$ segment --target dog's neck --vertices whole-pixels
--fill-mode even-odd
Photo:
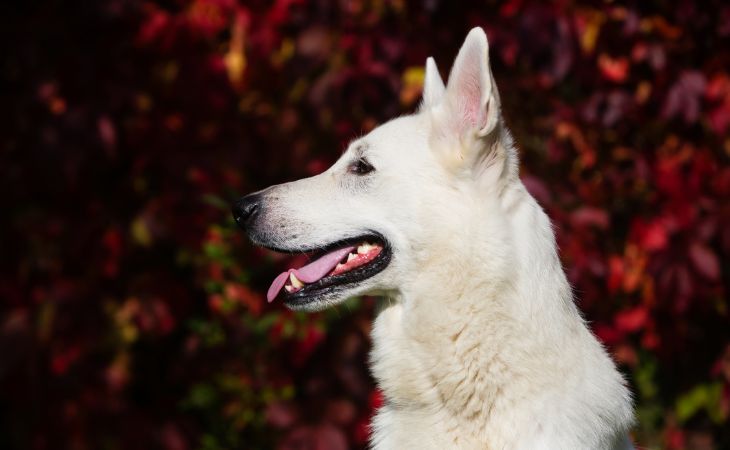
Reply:
[[[455,318],[471,321],[483,318],[487,327],[494,326],[494,321],[485,318],[496,315],[508,321],[508,325],[535,326],[534,316],[549,318],[553,327],[582,323],[559,259],[555,240],[549,219],[519,180],[515,179],[495,192],[482,196],[477,195],[464,202],[462,210],[453,211],[458,227],[445,228],[443,235],[430,237],[424,245],[429,247],[428,256],[419,259],[408,272],[414,275],[403,282],[396,300],[412,313],[407,319],[414,322],[427,321],[453,323]],[[467,214],[475,214],[468,220],[462,220]],[[480,316],[472,318],[478,312]]]
[[[438,411],[439,420],[469,420],[488,429],[493,415],[511,416],[510,408],[523,397],[547,391],[566,382],[558,376],[552,378],[544,368],[550,367],[556,374],[576,361],[564,357],[563,350],[567,340],[580,341],[576,336],[588,332],[572,300],[570,290],[557,255],[554,237],[547,217],[518,180],[512,187],[487,201],[481,229],[467,239],[439,241],[464,248],[435,250],[438,258],[422,261],[416,276],[393,298],[389,299],[376,320],[373,334],[372,371],[392,408],[416,411]],[[500,208],[503,214],[495,214],[493,208]],[[498,434],[506,430],[490,430]]]
[[[464,236],[429,240],[431,244],[456,247],[432,249],[433,258],[424,258],[407,271],[415,274],[386,304],[374,322],[371,367],[387,402],[374,419],[374,449],[410,448],[513,449],[559,448],[614,449],[627,448],[626,432],[634,420],[630,397],[620,373],[583,321],[575,305],[557,251],[549,219],[518,180],[498,195],[486,196],[481,211],[474,205],[465,205],[481,216],[462,223],[479,223],[479,230],[463,230]],[[412,436],[430,436],[427,445]]]

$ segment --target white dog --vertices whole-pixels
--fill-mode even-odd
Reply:
[[[372,370],[386,401],[374,419],[371,447],[378,450],[405,449],[575,450],[632,448],[627,433],[633,421],[632,402],[625,382],[607,353],[587,327],[573,301],[571,291],[559,261],[549,219],[519,180],[517,152],[501,117],[499,95],[488,63],[488,45],[485,33],[477,27],[469,33],[455,61],[446,87],[431,57],[427,62],[422,106],[416,114],[394,119],[351,143],[345,154],[330,168],[318,176],[273,187],[245,197],[234,206],[234,216],[256,244],[282,252],[317,252],[311,264],[279,274],[269,290],[269,302],[279,296],[291,309],[318,310],[359,295],[379,295],[384,299],[373,328]]]

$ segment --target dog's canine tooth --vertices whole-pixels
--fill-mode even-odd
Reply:
[[[356,258],[356,255],[352,253],[350,253],[349,255],[348,253],[347,261],[348,263],[352,261],[352,260]]]
[[[294,289],[294,287],[288,284],[284,286],[284,288],[288,293],[292,293]]]
[[[304,285],[304,283],[297,278],[293,272],[290,275],[291,286],[294,288],[301,289]]]

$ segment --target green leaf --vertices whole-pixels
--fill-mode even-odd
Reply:
[[[717,423],[724,422],[725,416],[720,401],[722,397],[722,384],[718,382],[714,383],[706,384],[695,386],[692,390],[678,398],[676,403],[675,410],[677,417],[680,422],[685,422],[691,418],[700,411],[704,409],[712,420]]]

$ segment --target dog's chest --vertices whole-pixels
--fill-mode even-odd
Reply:
[[[409,427],[422,426],[429,436],[441,436],[435,448],[481,449],[501,447],[520,438],[515,433],[516,424],[528,425],[529,412],[515,410],[514,386],[519,383],[509,369],[498,349],[504,337],[498,327],[486,327],[472,316],[470,320],[450,310],[450,314],[433,315],[405,310],[401,304],[395,304],[382,311],[376,319],[373,328],[373,349],[371,355],[371,368],[386,399],[386,409],[380,413],[375,429],[375,437],[397,435],[406,423]],[[517,386],[524,395],[531,395],[531,388],[524,386]],[[416,448],[392,446],[383,448]]]
[[[451,311],[446,322],[441,320],[445,315],[425,315],[411,311],[405,313],[402,305],[395,304],[382,311],[375,321],[373,331],[373,349],[371,353],[371,369],[387,400],[399,404],[425,409],[434,408],[445,411],[456,417],[465,417],[482,423],[488,419],[488,404],[499,408],[498,401],[505,401],[509,395],[505,386],[512,377],[499,352],[500,345],[484,345],[488,343],[497,344],[501,341],[499,330],[491,330],[471,318],[461,317]]]
[[[483,359],[484,355],[478,347],[466,345],[463,352],[459,350],[463,344],[454,340],[452,330],[427,326],[434,324],[418,323],[428,332],[414,335],[412,329],[413,323],[404,321],[413,320],[412,316],[404,316],[404,309],[399,303],[382,311],[375,321],[373,331],[373,349],[371,355],[371,368],[386,399],[386,406],[379,414],[374,427],[375,441],[387,440],[401,445],[376,446],[375,448],[431,448],[486,449],[493,442],[499,442],[503,431],[496,422],[489,420],[490,404],[499,409],[495,403],[502,390],[497,384],[484,382],[488,372],[496,367]],[[404,427],[410,430],[422,428],[420,436],[429,436],[428,441],[439,445],[414,447],[406,444],[409,438],[400,434]],[[490,429],[489,442],[485,442],[484,429]],[[502,374],[492,372],[491,381],[499,379]]]

